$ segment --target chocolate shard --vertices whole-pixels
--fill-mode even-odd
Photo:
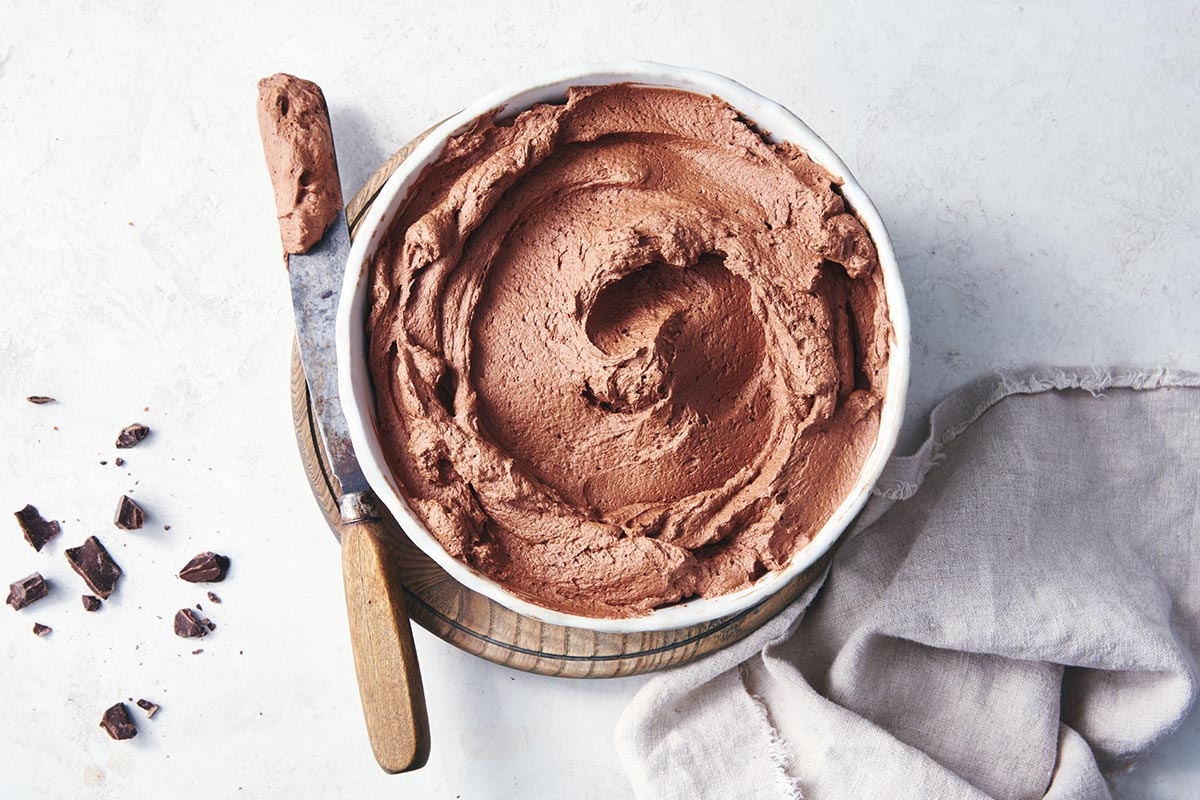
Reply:
[[[148,718],[152,718],[156,712],[160,709],[159,705],[145,699],[138,699],[136,705],[145,711]]]
[[[6,603],[12,606],[14,610],[20,610],[47,596],[49,592],[49,586],[42,576],[36,572],[10,585],[10,590]]]
[[[124,703],[119,702],[105,711],[100,725],[113,740],[124,740],[134,738],[137,734],[137,729]]]
[[[150,431],[148,427],[139,423],[134,423],[121,430],[116,440],[115,446],[119,449],[126,449],[134,447],[144,439]]]
[[[178,577],[186,581],[194,583],[209,582],[220,582],[224,580],[230,564],[230,558],[210,551],[206,551],[195,556],[179,571]]]
[[[26,539],[35,550],[40,552],[44,545],[60,532],[61,528],[58,521],[44,519],[33,505],[27,504],[24,508],[14,513]]]
[[[121,568],[113,560],[98,538],[92,535],[79,547],[66,549],[66,556],[72,567],[84,580],[93,593],[106,600],[113,592],[122,573]]]
[[[198,619],[190,608],[185,608],[178,611],[174,619],[174,630],[176,635],[182,638],[201,638],[208,634],[210,630]]]
[[[114,524],[117,528],[125,530],[137,530],[142,528],[145,518],[145,511],[127,495],[123,495],[118,505],[114,518]]]
[[[89,612],[93,612],[98,610],[102,607],[102,602],[99,598],[92,595],[82,595],[82,604],[85,610]]]
[[[34,634],[40,637],[44,637],[52,632],[52,628],[40,623],[34,623],[32,630]]]
[[[210,591],[206,593],[210,602],[218,604],[222,603],[221,597]]]
[[[26,398],[29,403],[40,405],[50,403],[56,402],[55,398],[47,396],[40,396],[34,395]]]

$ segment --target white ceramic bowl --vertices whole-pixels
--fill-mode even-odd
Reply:
[[[487,94],[434,129],[387,180],[363,221],[349,255],[338,315],[336,335],[340,393],[352,441],[369,484],[405,530],[409,538],[458,582],[515,611],[546,622],[605,632],[633,632],[674,629],[703,623],[750,608],[769,597],[825,554],[861,509],[896,442],[901,423],[909,370],[909,324],[907,307],[893,248],[883,222],[873,204],[836,153],[792,112],[732,80],[710,72],[646,62],[624,62],[563,68]],[[804,149],[812,159],[841,180],[843,197],[866,227],[876,246],[883,272],[892,330],[887,392],[882,409],[879,435],[855,486],[813,540],[798,552],[785,570],[765,574],[753,584],[734,593],[675,604],[640,617],[615,619],[585,617],[544,608],[507,591],[498,583],[448,554],[407,505],[382,451],[377,432],[374,395],[368,367],[365,325],[370,305],[370,260],[422,169],[438,157],[447,139],[463,131],[474,118],[498,108],[500,117],[513,116],[536,103],[562,100],[570,86],[610,84],[620,82],[672,87],[723,98],[778,141],[788,140]]]

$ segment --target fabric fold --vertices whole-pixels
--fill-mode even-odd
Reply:
[[[760,631],[704,661],[659,676],[639,691],[618,725],[617,744],[638,798],[843,798],[859,797],[1108,798],[1103,772],[1124,766],[1177,728],[1197,698],[1196,654],[1200,633],[1200,374],[1166,370],[1040,369],[995,376],[952,394],[931,413],[929,436],[914,455],[893,458],[823,579]]]

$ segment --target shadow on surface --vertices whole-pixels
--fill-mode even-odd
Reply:
[[[344,199],[347,203],[374,172],[402,143],[386,143],[382,141],[373,118],[360,108],[352,106],[331,106],[330,111]]]

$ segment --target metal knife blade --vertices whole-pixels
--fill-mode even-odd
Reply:
[[[329,466],[340,487],[339,506],[345,524],[374,516],[369,488],[353,449],[338,391],[335,323],[350,242],[345,213],[342,209],[319,242],[305,253],[288,255],[288,265],[299,349],[319,434],[328,458]]]

